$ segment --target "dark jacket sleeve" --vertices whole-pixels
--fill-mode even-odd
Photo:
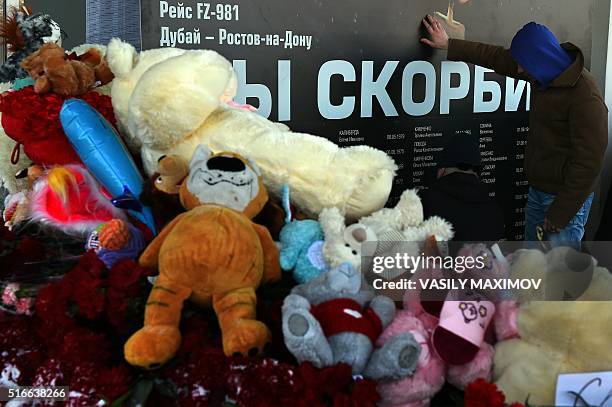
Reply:
[[[565,179],[563,187],[557,194],[555,199],[549,209],[547,216],[550,222],[558,228],[565,228],[570,221],[577,213],[591,193],[603,166],[604,156],[608,141],[608,111],[601,97],[587,88],[582,91],[587,93],[583,96],[578,95],[573,100],[569,114],[570,140],[574,154],[567,162],[565,172]]]
[[[494,70],[498,74],[511,77],[518,79],[528,80],[527,76],[519,73],[517,64],[512,57],[510,51],[500,46],[495,46],[482,43],[456,39],[450,39],[448,49],[447,59],[453,61],[462,61],[467,62]]]

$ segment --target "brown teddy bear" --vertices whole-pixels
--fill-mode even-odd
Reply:
[[[36,93],[42,94],[52,92],[65,96],[79,96],[90,90],[98,80],[102,84],[110,82],[113,78],[105,60],[97,49],[91,49],[80,57],[73,56],[74,60],[69,57],[60,46],[54,43],[47,43],[22,61],[21,66],[25,69],[35,82],[34,89]]]
[[[164,155],[158,161],[158,166],[156,171],[153,176],[146,181],[140,199],[143,204],[152,208],[155,220],[160,229],[173,219],[179,214],[185,211],[180,202],[179,195],[180,186],[189,173],[189,164],[182,157],[174,155]]]
[[[159,268],[159,274],[146,305],[144,327],[129,338],[124,347],[126,360],[132,365],[148,368],[157,367],[171,359],[179,348],[181,340],[179,328],[182,304],[188,299],[199,305],[212,306],[218,318],[222,334],[223,349],[226,355],[240,354],[251,355],[258,354],[271,339],[270,332],[265,324],[256,319],[256,289],[263,283],[280,279],[281,274],[277,247],[266,228],[251,221],[262,209],[268,199],[259,168],[254,163],[236,154],[224,152],[213,155],[207,148],[199,145],[190,163],[189,175],[182,184],[179,193],[181,202],[188,211],[179,215],[162,230],[141,255],[139,262],[141,266]]]

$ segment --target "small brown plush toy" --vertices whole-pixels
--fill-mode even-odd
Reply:
[[[94,70],[96,81],[99,81],[102,86],[110,82],[114,79],[114,75],[111,70],[106,59],[102,57],[102,56],[98,50],[94,48],[90,48],[86,53],[76,57],[78,61],[82,62],[93,68]],[[71,54],[69,58],[73,56],[75,54]]]
[[[130,364],[146,368],[158,367],[171,359],[179,348],[181,341],[179,326],[183,302],[187,300],[202,306],[211,306],[217,315],[222,334],[224,354],[256,355],[272,339],[268,327],[256,318],[257,288],[264,283],[279,280],[281,274],[278,250],[267,229],[251,221],[262,209],[268,199],[260,171],[255,163],[237,154],[225,152],[213,154],[203,146],[198,146],[191,161],[189,175],[182,184],[179,193],[183,206],[188,210],[169,223],[149,245],[138,260],[142,267],[158,268],[159,275],[147,301],[143,328],[136,332],[124,345],[125,357]]]
[[[189,165],[182,157],[173,155],[159,157],[157,170],[152,177],[147,180],[143,189],[140,199],[143,204],[152,208],[153,214],[156,222],[160,229],[181,213],[185,211],[180,202],[179,194],[180,186],[189,173]]]
[[[109,80],[108,68],[105,61],[97,50],[91,48],[84,56],[83,61],[77,60],[71,60],[61,47],[54,43],[46,43],[39,50],[30,55],[22,61],[21,65],[29,74],[35,82],[34,89],[36,93],[42,94],[52,92],[65,96],[79,96],[90,90],[97,81],[104,82]]]

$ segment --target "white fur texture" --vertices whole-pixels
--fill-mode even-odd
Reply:
[[[235,93],[235,75],[228,61],[212,51],[187,51],[172,49],[161,49],[146,51],[135,57],[134,50],[114,39],[109,45],[107,54],[111,68],[117,76],[113,84],[113,104],[117,118],[131,148],[140,148],[146,172],[150,174],[155,170],[157,159],[163,154],[178,154],[188,159],[199,144],[207,145],[213,152],[232,151],[252,158],[261,168],[266,185],[273,194],[279,194],[284,183],[290,185],[293,202],[309,215],[318,215],[324,207],[339,207],[353,220],[382,208],[389,195],[396,166],[393,160],[383,152],[366,146],[351,147],[342,149],[326,139],[306,134],[294,133],[254,113],[230,107],[224,102]]]
[[[410,189],[403,192],[397,205],[393,208],[384,208],[366,217],[362,218],[359,222],[374,229],[379,234],[385,231],[393,230],[397,231],[401,231],[411,226],[419,226],[423,221],[423,208],[420,199],[415,190]]]
[[[131,134],[128,129],[128,118],[129,102],[135,86],[142,75],[146,72],[148,68],[160,62],[178,55],[185,53],[187,51],[174,48],[169,48],[146,51],[138,54],[133,46],[116,38],[111,40],[108,46],[106,55],[109,66],[115,77],[113,81],[111,94],[113,106],[117,120],[119,128],[129,147],[133,150],[141,148],[142,144],[136,136]]]
[[[415,190],[405,190],[402,195],[397,205],[393,208],[384,208],[358,220],[356,225],[360,225],[368,236],[376,236],[373,240],[385,240],[390,238],[408,243],[417,243],[422,242],[430,236],[435,236],[438,241],[450,241],[454,235],[452,225],[440,217],[434,216],[426,220],[423,219],[423,209],[422,204]],[[326,262],[332,267],[336,267],[344,262],[349,262],[357,269],[361,269],[361,259],[362,253],[359,243],[347,236],[344,214],[337,208],[324,208],[319,217],[319,222],[323,230],[325,241],[323,248],[323,252]],[[354,224],[348,228],[355,228]]]

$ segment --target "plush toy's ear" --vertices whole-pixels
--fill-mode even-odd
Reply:
[[[198,145],[191,159],[189,166],[191,170],[202,167],[203,163],[204,165],[212,155],[212,151],[207,147],[203,145]]]
[[[344,239],[349,244],[354,248],[360,248],[363,243],[368,242],[374,242],[378,240],[375,232],[371,229],[365,225],[357,223],[359,224],[354,224],[345,229],[343,233]]]
[[[288,271],[294,269],[297,263],[298,258],[301,251],[301,246],[300,248],[299,242],[291,242],[291,244],[283,244],[283,247],[279,251],[279,259],[280,265],[282,270]]]
[[[423,234],[422,238],[418,238],[417,240],[423,240],[430,236],[435,236],[437,241],[448,241],[452,239],[454,235],[453,227],[450,223],[443,219],[437,216],[433,216],[424,221],[421,226],[417,228],[419,230],[419,234]]]
[[[135,48],[131,44],[124,42],[117,38],[112,38],[107,49],[107,59],[110,69],[115,76],[120,79],[124,79],[129,75],[137,61],[138,55]]]
[[[319,218],[319,223],[320,223],[326,240],[339,239],[343,239],[343,234],[345,227],[345,219],[344,217],[338,208],[326,208],[321,211]]]
[[[398,213],[398,217],[403,225],[402,227],[411,226],[416,226],[423,222],[423,207],[420,199],[415,190],[407,190],[402,193],[399,201],[393,211]]]
[[[189,171],[189,164],[181,156],[175,155],[163,155],[158,161],[158,172],[162,175],[178,177],[183,177],[187,175]]]

